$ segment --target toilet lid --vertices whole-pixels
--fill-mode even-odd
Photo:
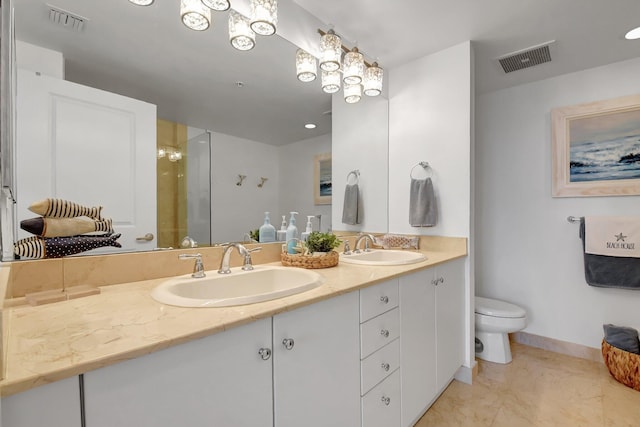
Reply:
[[[518,306],[499,300],[480,297],[475,297],[475,313],[496,317],[514,318],[525,317],[526,313],[524,309]]]

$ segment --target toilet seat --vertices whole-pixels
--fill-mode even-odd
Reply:
[[[520,318],[526,316],[526,311],[522,308],[513,304],[508,303],[504,301],[480,297],[475,296],[475,313],[487,316],[507,318]]]

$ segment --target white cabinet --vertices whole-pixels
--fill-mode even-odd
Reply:
[[[272,379],[271,358],[264,360],[259,353],[260,348],[271,349],[271,319],[267,318],[204,338],[84,374],[86,427],[137,427],[142,426],[171,427],[183,425],[192,427],[213,425],[243,427],[272,426]]]
[[[81,405],[79,380],[77,376],[62,380],[48,384],[20,393],[3,398],[1,402],[1,425],[5,427],[34,427],[38,426],[57,427],[81,427]]]
[[[356,426],[360,425],[359,394],[360,383],[359,366],[359,349],[358,292],[352,292],[344,295],[274,316],[273,320],[274,416],[276,427],[297,427]],[[262,423],[257,425],[263,426],[268,424]]]
[[[431,269],[420,271],[400,278],[400,310],[402,409],[402,427],[413,426],[453,378],[464,359],[465,330],[464,325],[464,260],[456,260]]]

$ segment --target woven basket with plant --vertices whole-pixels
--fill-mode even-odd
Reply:
[[[283,265],[311,269],[315,269],[333,267],[337,265],[339,261],[339,254],[334,250],[342,243],[333,233],[311,232],[306,242],[300,242],[298,249],[301,253],[290,254],[285,251],[281,252],[281,261]]]

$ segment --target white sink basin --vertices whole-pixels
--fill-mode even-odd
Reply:
[[[416,263],[428,259],[423,254],[415,252],[400,250],[372,250],[368,252],[354,253],[350,255],[340,254],[340,262],[355,264],[372,265],[399,265]]]
[[[262,266],[258,265],[251,271],[244,271],[239,267],[231,269],[231,274],[219,274],[215,271],[206,271],[207,276],[203,278],[192,278],[190,274],[166,280],[152,290],[151,295],[157,301],[165,304],[186,307],[222,307],[256,303],[279,298],[303,292],[314,288],[322,284],[324,280],[321,275],[313,271],[299,268],[274,266]]]

